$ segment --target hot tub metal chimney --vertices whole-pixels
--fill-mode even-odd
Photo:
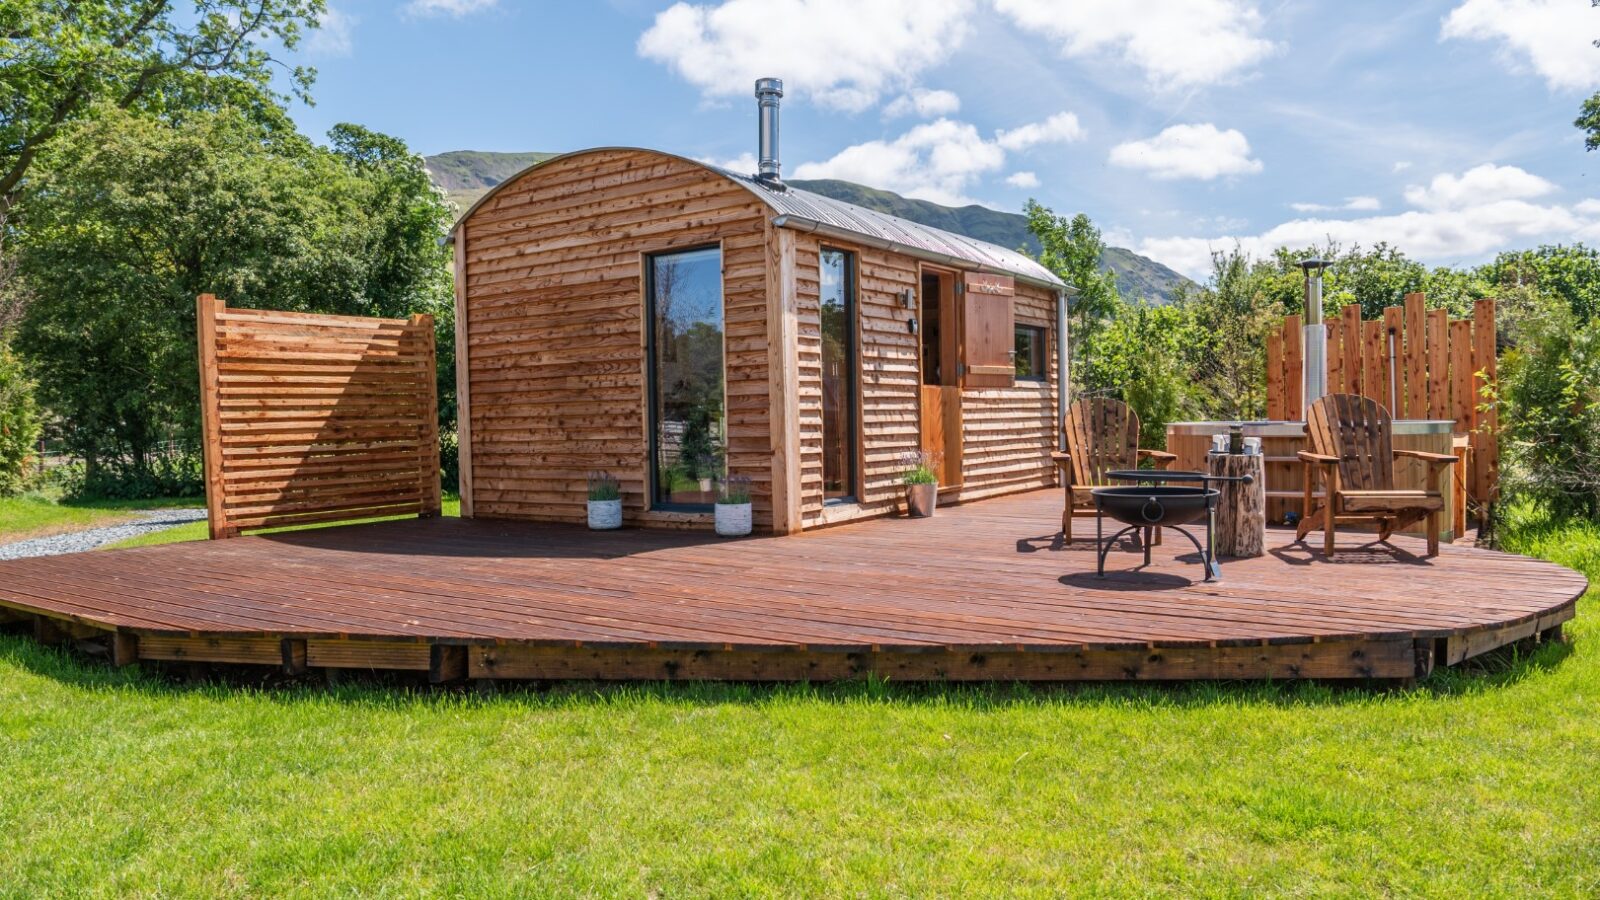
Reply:
[[[1331,263],[1314,257],[1300,261],[1305,277],[1305,310],[1303,332],[1303,376],[1302,381],[1303,397],[1302,410],[1306,411],[1312,403],[1326,395],[1327,391],[1326,327],[1323,323],[1322,297],[1323,270]]]
[[[760,78],[755,83],[755,95],[758,101],[759,120],[758,125],[758,166],[757,177],[762,183],[781,188],[779,148],[779,107],[783,92],[783,82],[777,78]]]

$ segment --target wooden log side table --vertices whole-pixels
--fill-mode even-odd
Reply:
[[[1216,507],[1214,547],[1218,555],[1238,558],[1259,557],[1265,553],[1266,497],[1264,470],[1264,456],[1260,454],[1231,454],[1207,453],[1207,474],[1220,480],[1215,484],[1220,491]],[[1251,476],[1247,483],[1241,476]]]

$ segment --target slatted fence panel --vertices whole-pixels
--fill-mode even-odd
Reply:
[[[212,538],[234,536],[243,530],[397,515],[438,515],[440,502],[434,334],[431,316],[388,319],[229,309],[215,296],[201,294],[197,303],[208,508]]]
[[[1472,319],[1450,320],[1445,310],[1426,310],[1424,294],[1407,294],[1404,305],[1385,308],[1381,320],[1362,321],[1358,304],[1346,306],[1328,325],[1329,390],[1356,393],[1378,400],[1397,418],[1454,419],[1456,433],[1471,435],[1466,470],[1460,474],[1470,498],[1481,506],[1497,497],[1499,463],[1497,410],[1483,402],[1483,390],[1496,379],[1495,300],[1477,300]],[[1286,316],[1282,329],[1268,336],[1267,407],[1269,419],[1296,421],[1301,416],[1301,316]]]

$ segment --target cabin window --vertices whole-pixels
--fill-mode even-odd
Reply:
[[[849,502],[855,494],[856,427],[855,414],[857,387],[856,370],[856,278],[854,253],[823,247],[820,256],[820,321],[823,380],[822,425],[824,502]]]
[[[712,247],[649,256],[646,268],[649,328],[648,339],[652,491],[655,508],[709,510],[715,501],[717,483],[725,475],[727,439],[725,394],[722,271],[720,248]]]
[[[1015,348],[1014,352],[1015,378],[1019,381],[1044,382],[1048,378],[1046,329],[1040,326],[1026,325],[1018,325],[1015,329]]]

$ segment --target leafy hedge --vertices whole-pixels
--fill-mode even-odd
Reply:
[[[13,494],[22,488],[33,460],[40,431],[40,423],[33,382],[27,378],[20,361],[4,344],[0,344],[0,496]]]

